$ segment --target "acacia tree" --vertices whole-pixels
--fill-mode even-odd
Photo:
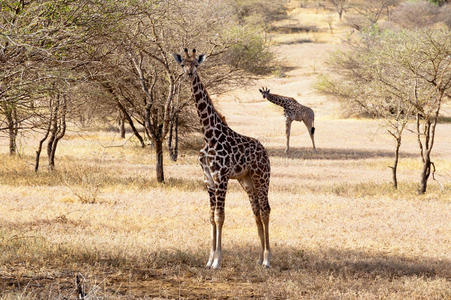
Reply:
[[[39,59],[40,54],[36,51],[30,50],[28,47],[34,44],[30,39],[31,26],[30,25],[32,13],[29,12],[30,3],[23,1],[2,1],[0,4],[0,111],[0,131],[7,131],[9,138],[9,151],[11,155],[16,154],[16,140],[19,130],[33,126],[30,122],[32,119],[30,111],[32,110],[31,91],[29,87],[34,81],[38,80],[33,72],[36,66],[28,62],[34,59]]]
[[[359,31],[364,30],[369,27],[373,27],[375,25],[385,16],[390,21],[390,9],[398,4],[401,0],[354,0],[349,10],[353,12],[346,17],[346,21],[348,25],[354,28]]]
[[[440,8],[427,1],[423,0],[412,2],[411,1],[402,3],[393,11],[393,16],[392,21],[396,23],[405,28],[416,29],[424,28],[432,25],[441,19],[440,16]]]
[[[16,0],[6,0],[0,2],[0,131],[8,130],[11,154],[16,153],[16,138],[19,131],[37,128],[42,125],[41,118],[42,108],[49,105],[40,106],[36,103],[44,99],[52,82],[60,79],[58,69],[63,70],[67,73],[81,62],[73,59],[70,55],[84,37],[78,29],[79,22],[83,20],[83,7],[89,1],[61,0],[38,0],[34,1]],[[90,18],[84,18],[85,22]]]
[[[164,182],[163,161],[163,144],[170,134],[171,127],[177,127],[177,136],[179,130],[184,133],[195,130],[198,126],[188,87],[182,80],[182,75],[172,59],[171,54],[185,47],[193,46],[203,50],[214,62],[206,64],[202,71],[209,90],[218,92],[226,85],[242,83],[250,76],[243,69],[256,72],[263,72],[270,61],[266,43],[259,32],[246,25],[240,26],[229,19],[231,11],[220,1],[205,2],[196,0],[186,1],[164,0],[166,1],[143,1],[130,5],[122,1],[121,18],[101,28],[109,33],[98,39],[100,54],[95,64],[88,65],[87,70],[92,76],[92,81],[106,90],[112,97],[114,105],[119,106],[126,116],[144,127],[146,137],[151,140],[154,147],[156,159],[156,173],[158,182]],[[176,157],[172,143],[169,147],[172,159]],[[103,4],[98,9],[99,13],[105,10]],[[113,6],[109,6],[109,10],[117,8],[112,0]]]
[[[39,168],[40,158],[43,144],[47,141],[47,149],[48,167],[51,172],[55,169],[55,159],[57,147],[59,142],[64,136],[66,132],[67,124],[68,111],[70,104],[69,88],[65,85],[57,87],[55,82],[49,91],[48,95],[39,101],[43,106],[39,109],[40,125],[44,132],[43,136],[39,141],[35,159],[35,172],[37,172]]]
[[[402,136],[409,120],[416,116],[416,129],[423,166],[419,191],[424,194],[433,163],[430,156],[435,136],[435,131],[442,102],[450,95],[451,75],[450,65],[451,61],[450,54],[451,48],[449,30],[428,30],[424,31],[388,31],[381,33],[374,31],[369,32],[363,39],[355,44],[349,51],[338,53],[332,63],[344,74],[338,79],[325,79],[322,85],[323,90],[330,92],[345,100],[347,104],[353,107],[358,111],[363,111],[384,121],[388,132],[392,135],[396,142],[394,163],[392,167],[393,173],[393,186],[397,187],[396,173]]]
[[[419,192],[423,194],[426,192],[428,180],[432,170],[435,170],[435,165],[431,159],[431,152],[434,145],[436,128],[443,102],[451,98],[451,34],[449,30],[437,30],[435,31],[425,31],[418,34],[407,33],[402,37],[408,41],[400,51],[399,64],[414,78],[416,83],[413,103],[416,109],[416,129],[420,152],[423,165],[421,176]]]
[[[364,42],[359,41],[350,45],[348,51],[335,53],[331,62],[335,69],[340,72],[341,76],[333,79],[324,77],[320,85],[321,90],[339,97],[347,108],[353,114],[359,114],[363,113],[371,117],[381,120],[386,130],[395,141],[393,166],[391,165],[393,186],[396,190],[398,186],[397,172],[399,159],[399,152],[402,142],[402,136],[409,119],[412,115],[413,105],[409,104],[409,99],[413,94],[413,90],[406,83],[406,78],[400,75],[396,66],[389,58],[392,54],[391,50],[385,48],[379,37],[370,33],[363,38]]]
[[[342,20],[343,12],[344,14],[345,10],[349,7],[349,0],[328,0],[329,3],[332,4],[339,16],[339,19]]]

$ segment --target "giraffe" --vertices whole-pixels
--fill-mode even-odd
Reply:
[[[316,150],[314,139],[314,134],[315,130],[314,123],[314,113],[312,109],[297,102],[294,98],[281,96],[275,94],[271,94],[269,89],[262,88],[258,90],[262,93],[263,98],[268,100],[271,102],[284,108],[284,114],[286,118],[286,135],[287,139],[285,152],[288,153],[289,151],[289,145],[291,126],[292,121],[302,121],[307,128],[313,145],[313,149]]]
[[[248,195],[254,215],[261,246],[258,263],[265,267],[269,267],[271,254],[269,240],[269,226],[270,206],[268,200],[268,192],[270,177],[270,162],[267,152],[260,142],[256,139],[238,134],[229,127],[215,108],[197,72],[197,68],[205,59],[205,55],[196,56],[196,52],[194,48],[191,56],[186,48],[184,58],[179,54],[173,54],[175,61],[180,64],[192,85],[192,93],[200,120],[205,144],[201,150],[198,159],[204,174],[204,180],[209,195],[210,205],[211,243],[209,258],[205,267],[215,269],[220,268],[222,260],[222,230],[225,216],[224,212],[225,198],[229,179],[237,179]]]

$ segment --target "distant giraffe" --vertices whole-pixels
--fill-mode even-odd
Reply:
[[[292,121],[302,121],[307,128],[313,145],[313,149],[316,150],[314,139],[315,128],[314,125],[314,113],[312,109],[297,102],[294,98],[281,96],[275,94],[271,94],[269,89],[262,88],[258,90],[262,93],[263,97],[271,102],[284,108],[284,112],[286,119],[286,135],[287,139],[285,152],[288,153],[289,149],[289,145],[291,126]]]
[[[225,198],[229,179],[237,179],[249,197],[256,222],[262,249],[259,258],[258,263],[266,267],[270,266],[269,224],[270,208],[268,201],[268,194],[270,175],[270,164],[267,152],[258,140],[241,135],[229,128],[215,108],[197,73],[197,68],[205,59],[205,55],[196,56],[194,49],[191,56],[186,48],[184,58],[178,54],[173,55],[176,61],[182,66],[192,85],[192,93],[195,101],[198,114],[201,122],[205,145],[200,152],[199,161],[204,173],[204,178],[210,198],[210,215],[212,243],[209,257],[206,267],[215,269],[220,267],[222,259],[222,249],[221,245]]]

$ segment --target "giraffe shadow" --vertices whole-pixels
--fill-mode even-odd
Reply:
[[[208,254],[204,249],[195,248],[190,250],[168,249],[155,250],[146,253],[145,257],[134,257],[125,253],[115,254],[87,248],[80,251],[66,250],[64,246],[57,251],[69,251],[67,262],[85,269],[89,266],[99,268],[105,273],[96,273],[88,274],[86,284],[90,287],[95,281],[96,276],[102,275],[102,281],[108,289],[114,290],[116,294],[130,295],[134,288],[144,287],[146,296],[161,296],[161,286],[165,287],[166,297],[171,298],[204,299],[211,298],[212,293],[218,294],[217,286],[225,286],[221,294],[226,298],[235,298],[237,294],[229,290],[234,287],[240,289],[240,293],[246,298],[264,297],[264,292],[250,288],[249,283],[262,284],[270,284],[267,288],[289,280],[294,288],[302,288],[315,294],[317,286],[306,286],[303,280],[293,283],[294,279],[308,278],[314,282],[324,282],[329,289],[339,287],[343,282],[360,287],[359,291],[371,291],[373,283],[389,287],[411,281],[426,283],[432,280],[448,281],[451,276],[451,260],[426,257],[409,257],[387,254],[383,252],[327,248],[319,250],[306,250],[296,247],[274,245],[272,253],[273,257],[271,266],[268,270],[256,265],[255,261],[259,248],[253,243],[245,243],[224,249],[222,270],[211,270],[204,267]],[[36,293],[39,289],[48,292],[48,286],[56,281],[71,288],[74,272],[61,271],[61,266],[50,261],[46,266],[55,270],[50,277],[32,273],[18,276],[14,273],[0,274],[0,289],[21,291],[32,282]],[[180,281],[184,281],[188,284],[181,289]],[[212,281],[215,285],[215,291],[212,290]],[[14,265],[10,263],[11,271]]]
[[[298,159],[334,160],[354,160],[374,158],[394,157],[394,152],[390,151],[380,150],[348,149],[340,148],[319,148],[315,151],[310,147],[290,147],[289,153],[285,153],[285,148],[279,147],[266,147],[267,150],[270,156]],[[399,157],[415,157],[416,155],[412,153],[401,152]]]
[[[451,260],[439,259],[427,257],[408,257],[400,255],[390,255],[383,252],[367,252],[349,249],[336,249],[332,248],[314,251],[306,250],[295,247],[280,247],[275,246],[272,250],[271,268],[274,272],[282,274],[286,272],[291,273],[307,273],[314,277],[330,275],[335,277],[354,278],[384,278],[390,280],[407,277],[416,278],[439,278],[447,280],[451,277]],[[235,247],[231,250],[224,250],[224,268],[231,265],[237,272],[241,271],[246,272],[255,265],[255,261],[259,248],[255,246],[248,245]]]
[[[271,271],[279,275],[296,272],[309,274],[314,277],[330,275],[335,277],[356,278],[384,278],[389,280],[408,277],[415,278],[441,278],[447,280],[451,277],[451,260],[423,257],[417,257],[413,258],[400,255],[392,255],[376,251],[367,252],[350,249],[340,249],[328,248],[316,251],[306,250],[295,247],[274,246],[272,250]],[[154,267],[163,268],[168,265],[190,268],[193,272],[205,274],[211,270],[205,270],[204,265],[208,255],[195,250],[191,251],[177,251],[167,249],[154,254],[154,261],[148,263]],[[236,245],[232,248],[226,247],[223,252],[223,268],[228,269],[236,275],[251,273],[261,268],[255,264],[259,249],[255,244],[245,244],[243,245]],[[251,275],[248,279],[253,280]],[[137,269],[141,267],[136,265]]]
[[[438,277],[446,279],[451,275],[451,261],[426,257],[416,258],[410,258],[399,255],[391,255],[381,252],[366,252],[354,250],[342,249],[339,250],[331,248],[315,252],[310,252],[292,247],[288,248],[274,249],[273,254],[273,266],[281,271],[287,270],[302,270],[308,273],[317,274],[325,273],[337,276],[380,277],[391,279],[401,277],[424,277],[429,278]]]

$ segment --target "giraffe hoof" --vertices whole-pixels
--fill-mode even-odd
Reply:
[[[268,261],[263,261],[263,263],[261,263],[261,266],[267,269],[270,268],[270,262]]]
[[[213,259],[209,259],[206,265],[205,264],[205,268],[210,269],[211,268],[213,263]]]
[[[270,263],[271,253],[267,250],[266,250],[263,255],[264,257],[263,261],[262,266],[266,268],[270,268]]]

